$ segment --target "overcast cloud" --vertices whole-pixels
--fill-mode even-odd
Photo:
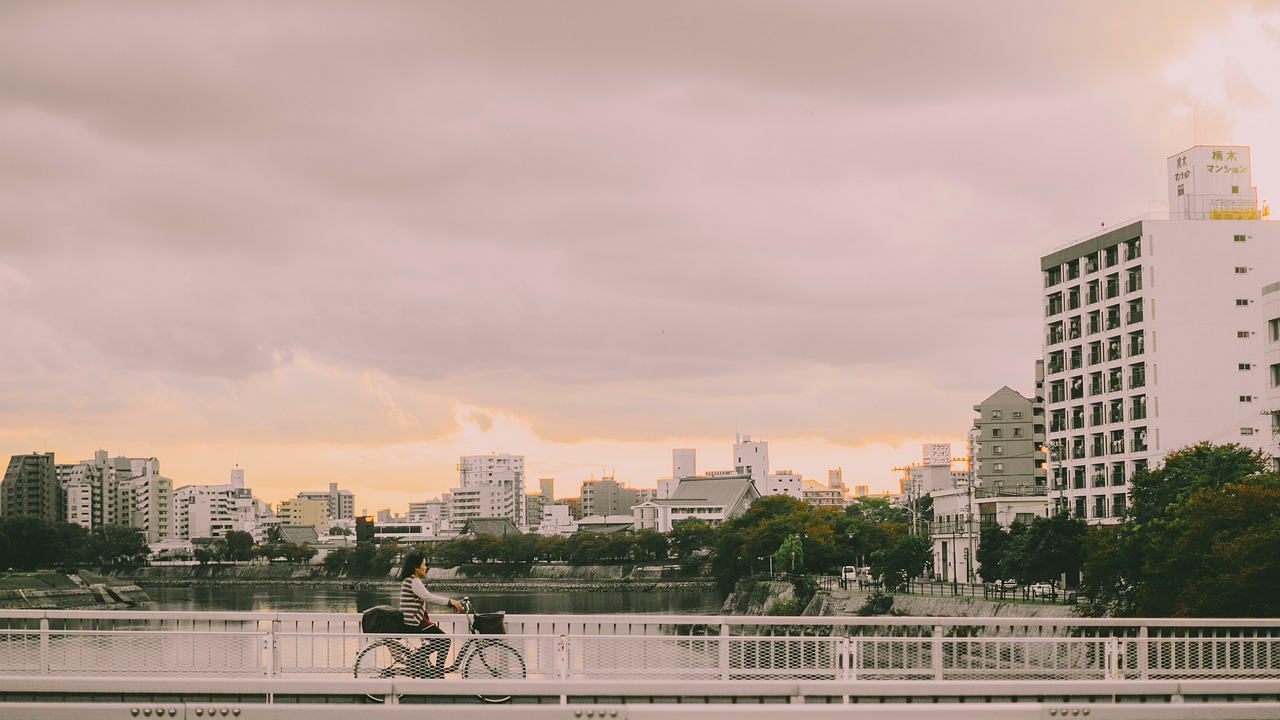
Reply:
[[[1029,395],[1040,346],[1039,256],[1108,224],[1164,207],[1163,159],[1197,142],[1251,145],[1262,197],[1279,184],[1280,8],[1272,2],[887,2],[800,2],[0,3],[0,451],[55,451],[64,463],[93,454],[155,455],[178,484],[221,482],[237,462],[261,496],[272,501],[337,480],[376,507],[436,495],[453,485],[458,454],[493,451],[526,454],[531,477],[556,476],[566,496],[590,473],[616,469],[618,479],[643,488],[670,469],[670,447],[700,447],[700,470],[726,466],[734,431],[771,440],[774,464],[824,479],[827,467],[844,466],[847,480],[889,490],[893,465],[918,461],[921,440],[961,441],[975,404],[1005,384]]]

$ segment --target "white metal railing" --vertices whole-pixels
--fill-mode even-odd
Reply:
[[[999,618],[922,618],[554,615],[508,617],[505,641],[522,654],[529,680],[872,680],[1107,680],[1280,678],[1280,620],[1163,620]],[[357,654],[378,636],[362,635],[357,614],[0,611],[0,675],[37,677],[78,676],[133,677],[198,676],[351,678]],[[457,651],[469,636],[459,616],[440,616]]]

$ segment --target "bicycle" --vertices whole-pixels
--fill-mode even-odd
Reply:
[[[357,654],[354,670],[355,678],[443,678],[446,673],[460,673],[463,678],[486,678],[523,679],[527,673],[523,658],[517,650],[505,641],[491,636],[505,634],[505,612],[489,613],[475,613],[469,596],[460,599],[470,635],[456,652],[453,663],[446,663],[442,653],[437,652],[436,662],[430,662],[432,640],[439,641],[447,636],[428,634],[415,636],[418,647],[413,647],[409,638],[381,637]],[[509,701],[510,695],[494,696],[478,695],[485,702],[497,703]],[[382,702],[382,696],[368,695],[371,700]]]

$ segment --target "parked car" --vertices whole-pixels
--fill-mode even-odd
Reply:
[[[1028,590],[1030,597],[1048,598],[1052,598],[1056,597],[1056,587],[1051,583],[1038,583],[1031,585]]]

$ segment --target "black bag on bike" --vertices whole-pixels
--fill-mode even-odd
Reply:
[[[403,616],[399,610],[388,605],[381,605],[368,608],[362,614],[361,627],[363,632],[369,634],[394,634],[404,632]]]
[[[497,613],[478,613],[474,615],[473,625],[474,631],[478,634],[494,635],[495,634],[505,634],[505,612],[499,612]]]

